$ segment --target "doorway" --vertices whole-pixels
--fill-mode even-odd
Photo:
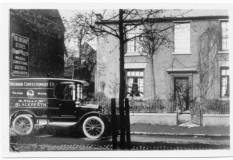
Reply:
[[[181,111],[184,111],[189,110],[189,99],[190,101],[189,92],[189,88],[190,90],[189,83],[189,77],[175,77],[174,80],[174,100],[178,103],[178,107],[179,106]]]

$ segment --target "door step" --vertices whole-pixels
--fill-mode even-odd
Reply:
[[[195,124],[190,121],[183,123],[177,126],[188,127],[188,128],[195,127],[200,127],[200,125]]]

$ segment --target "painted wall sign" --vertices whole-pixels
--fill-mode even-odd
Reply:
[[[11,50],[12,58],[12,74],[13,76],[17,76],[28,77],[29,75],[29,38],[24,37],[16,34],[12,33],[12,46]]]

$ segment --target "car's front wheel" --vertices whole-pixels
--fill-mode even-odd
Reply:
[[[27,115],[19,115],[14,119],[13,124],[13,129],[16,134],[21,135],[27,135],[31,134],[34,126],[32,119]]]
[[[83,123],[83,131],[86,137],[90,138],[91,139],[96,139],[100,138],[103,134],[105,130],[105,125],[102,119],[96,116],[92,116],[87,118],[86,118],[84,122]]]

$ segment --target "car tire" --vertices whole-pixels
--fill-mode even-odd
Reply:
[[[102,119],[96,116],[93,116],[86,118],[84,122],[83,123],[83,127],[82,125],[83,131],[83,132],[85,135],[87,137],[91,139],[97,139],[101,137],[104,133],[105,129],[105,124]]]
[[[32,119],[27,115],[22,115],[24,114],[20,115],[19,115],[14,119],[13,124],[13,128],[14,132],[18,135],[25,136],[23,135],[28,135],[32,133],[34,126]]]

